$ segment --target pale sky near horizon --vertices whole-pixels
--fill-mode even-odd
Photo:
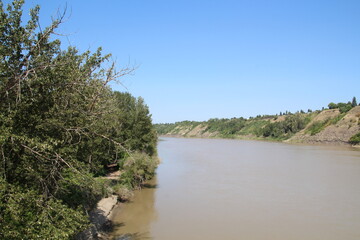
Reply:
[[[70,44],[78,47],[81,51],[90,50],[95,51],[100,45],[106,53],[111,53],[119,68],[128,64],[139,66],[134,75],[120,79],[127,89],[119,85],[113,85],[113,90],[128,91],[135,96],[140,96],[144,98],[151,111],[154,123],[175,122],[185,120],[207,120],[211,118],[249,117],[261,114],[275,114],[280,112],[313,109],[320,109],[330,102],[348,102],[355,96],[360,100],[360,0],[305,0],[301,1],[283,0],[154,0],[87,0],[26,0],[24,11],[36,4],[41,6],[40,23],[46,26],[55,15],[58,8],[62,9],[67,5],[68,18],[58,31],[69,36],[60,38],[65,45]]]

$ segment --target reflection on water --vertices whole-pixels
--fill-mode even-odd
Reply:
[[[348,148],[321,146],[293,145],[278,143],[212,139],[186,139],[166,138],[159,142],[158,150],[162,163],[158,169],[157,179],[150,184],[157,184],[157,188],[147,188],[137,192],[133,202],[122,206],[114,218],[117,225],[115,235],[121,239],[139,239],[172,240],[233,239],[256,240],[270,239],[283,240],[302,240],[306,239],[317,240],[360,240],[360,151]]]
[[[156,177],[147,183],[144,188],[140,190],[135,192],[134,198],[132,202],[122,204],[114,210],[113,216],[114,229],[112,234],[116,240],[130,240],[151,239],[150,227],[150,223],[156,220],[156,213],[154,207],[154,194],[157,187],[156,181]]]

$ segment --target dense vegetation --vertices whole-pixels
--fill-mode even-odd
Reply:
[[[81,53],[74,47],[62,50],[60,40],[55,39],[55,30],[61,25],[63,14],[47,28],[40,28],[38,16],[40,7],[36,7],[30,11],[30,20],[24,25],[22,21],[23,0],[16,0],[5,7],[0,0],[0,160],[0,239],[67,239],[88,226],[87,213],[100,198],[112,191],[99,176],[105,175],[107,164],[117,164],[124,173],[119,187],[134,188],[153,175],[156,165],[156,133],[152,126],[150,113],[142,98],[134,98],[128,93],[115,92],[110,89],[108,83],[131,72],[133,68],[126,68],[116,71],[115,64],[109,62],[110,55],[103,55],[100,48],[94,53],[89,52]]]
[[[309,123],[311,119],[311,115],[309,115],[298,113],[298,114],[286,116],[284,120],[282,121],[275,122],[271,123],[267,123],[264,128],[260,130],[260,134],[264,137],[270,137],[276,139],[286,139],[290,137],[297,132],[305,128],[305,126]]]

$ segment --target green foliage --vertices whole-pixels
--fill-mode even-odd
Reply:
[[[75,209],[83,206],[87,210],[91,210],[96,204],[100,199],[108,194],[108,190],[105,187],[109,184],[105,184],[101,179],[96,179],[89,173],[84,171],[84,172],[75,171],[71,169],[66,169],[63,174],[63,178],[58,182],[59,188],[55,195],[59,199],[68,206]]]
[[[151,122],[151,115],[142,98],[137,99],[127,93],[113,92],[108,85],[109,82],[129,73],[134,69],[125,68],[117,72],[114,64],[104,67],[111,55],[103,55],[100,48],[94,53],[88,52],[80,53],[74,46],[62,51],[60,40],[53,40],[55,31],[61,24],[63,15],[45,29],[38,29],[38,16],[40,7],[36,7],[30,11],[30,19],[25,25],[21,22],[23,1],[12,2],[5,10],[0,1],[0,155],[1,162],[0,173],[1,200],[0,213],[1,239],[43,239],[67,239],[87,226],[86,211],[92,208],[98,199],[108,193],[101,181],[95,180],[94,176],[105,175],[105,166],[110,163],[122,163],[125,157],[137,151],[146,156],[156,156],[156,134]],[[143,177],[146,178],[155,167],[151,161],[143,163],[151,165]],[[128,173],[140,174],[136,171]]]
[[[329,120],[329,125],[331,124],[335,124],[341,120],[342,118],[343,120],[343,118],[346,114],[346,112],[345,112],[343,113],[342,113],[333,118]]]
[[[339,121],[344,117],[346,113],[342,113],[333,118],[329,118],[323,121],[317,121],[311,124],[306,130],[306,132],[313,136],[325,129],[327,126],[335,124]]]
[[[352,104],[351,102],[345,103],[341,103],[341,102],[336,104],[332,102],[328,104],[329,109],[334,109],[338,108],[340,112],[341,113],[345,113],[352,109],[352,108],[356,106],[356,98],[354,97],[352,101]]]
[[[352,107],[351,103],[345,103],[347,104],[343,103],[339,103],[338,106],[340,113],[345,113],[352,109]]]
[[[238,132],[245,126],[245,121],[247,121],[243,118],[234,118],[230,119],[211,119],[206,122],[207,127],[204,131],[214,132],[218,132],[221,136],[225,137],[229,137],[234,135]]]
[[[332,102],[328,104],[329,109],[333,109],[337,108],[337,104],[336,104]]]
[[[251,119],[245,122],[245,126],[239,131],[239,135],[254,135],[258,137],[262,136],[262,129],[267,123],[268,125],[268,120],[251,120]]]
[[[183,122],[170,123],[158,124],[154,124],[154,128],[155,128],[158,135],[169,134],[169,133],[173,134],[177,134],[180,129],[181,128],[185,128],[189,131],[193,129],[197,126],[201,124],[201,122],[191,121],[181,121]]]
[[[143,153],[138,153],[133,154],[126,158],[124,165],[124,171],[120,177],[120,183],[125,186],[131,189],[135,189],[140,187],[144,182],[150,179],[154,176],[156,167],[158,164],[158,159],[155,157],[151,157]]]
[[[349,143],[350,143],[354,145],[356,144],[360,144],[360,133],[358,133],[354,135],[350,138]]]
[[[306,131],[307,131],[308,134],[309,132],[311,136],[315,135],[320,132],[325,128],[327,123],[328,123],[328,120],[324,120],[326,121],[317,121],[313,123],[308,127]]]
[[[205,122],[180,122],[173,124],[156,124],[155,127],[159,134],[166,134],[170,133],[173,134],[185,128],[193,128],[200,124],[206,128],[202,132],[207,132],[216,133],[216,137],[233,138],[244,136],[253,136],[269,138],[280,140],[288,138],[305,127],[310,121],[313,114],[307,114],[303,113],[291,114],[287,112],[284,120],[272,122],[278,119],[278,116],[274,115],[266,115],[248,119],[241,118],[221,119],[211,119]]]
[[[122,111],[115,117],[118,122],[118,128],[112,129],[118,142],[125,142],[127,143],[123,146],[132,151],[135,150],[144,152],[152,156],[156,155],[157,134],[154,127],[152,126],[152,122],[150,113],[148,107],[144,102],[144,100],[140,97],[136,99],[128,93],[114,92],[115,102],[116,107]],[[116,119],[112,119],[113,121]]]
[[[15,185],[7,183],[1,176],[0,178],[0,235],[0,239],[68,239],[74,234],[88,226],[88,221],[85,215],[77,209],[70,208],[55,198],[45,199],[35,191],[30,189],[25,189]]]
[[[353,97],[351,105],[353,107],[357,106],[357,102],[356,97]]]
[[[154,124],[154,126],[156,130],[158,135],[168,134],[169,133],[175,128],[175,124],[173,123],[166,123],[162,124]]]
[[[128,186],[120,183],[118,184],[117,184],[113,187],[114,191],[119,197],[120,201],[121,201],[125,202],[130,200],[133,196],[134,195],[133,190]]]
[[[263,127],[261,131],[263,137],[277,139],[281,140],[282,139],[286,139],[290,137],[297,132],[305,128],[305,127],[308,123],[310,121],[310,117],[304,114],[295,114],[293,115],[288,115],[286,116],[284,121],[272,122],[270,122]]]

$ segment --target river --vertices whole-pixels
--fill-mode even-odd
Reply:
[[[255,141],[215,139],[162,138],[158,145],[158,153],[162,162],[158,167],[157,176],[147,187],[136,193],[132,202],[120,206],[115,212],[113,219],[115,226],[113,234],[114,239],[197,240],[227,239],[233,240],[360,240],[360,151],[352,148],[328,146],[302,145]]]

